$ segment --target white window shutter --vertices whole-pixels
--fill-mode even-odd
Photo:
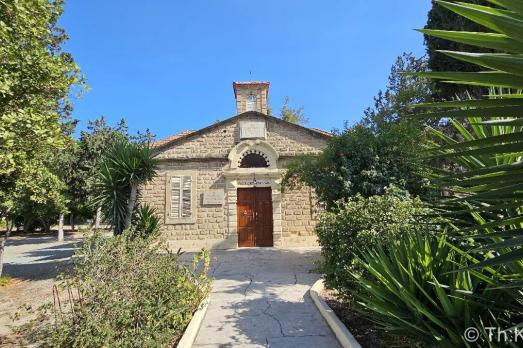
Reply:
[[[171,206],[170,217],[175,218],[188,218],[192,217],[192,176],[171,176]]]
[[[183,179],[183,184],[181,192],[182,200],[182,204],[181,215],[183,218],[187,218],[191,217],[192,213],[192,178],[189,176],[184,176]]]
[[[173,218],[179,218],[180,216],[180,195],[181,181],[181,177],[177,176],[173,176],[172,178],[171,176],[171,203],[170,201],[171,207],[170,216]]]

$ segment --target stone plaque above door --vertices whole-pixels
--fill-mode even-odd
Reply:
[[[266,126],[265,121],[239,121],[240,129],[240,139],[255,139],[260,138],[265,139],[266,135]]]

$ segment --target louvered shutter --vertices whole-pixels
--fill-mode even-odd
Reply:
[[[187,218],[191,217],[192,213],[192,203],[192,178],[189,176],[183,176],[182,179],[183,184],[182,187],[181,191],[182,203],[181,215],[183,218]]]
[[[177,176],[173,176],[172,178],[171,176],[171,205],[170,216],[173,218],[179,218],[180,216],[180,195],[181,181],[182,177]]]
[[[192,215],[192,180],[191,176],[171,176],[171,206],[170,217],[175,218],[190,218]]]

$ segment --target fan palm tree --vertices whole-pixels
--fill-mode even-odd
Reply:
[[[153,179],[156,175],[158,167],[158,162],[155,151],[148,145],[123,140],[115,143],[107,152],[103,157],[97,174],[96,187],[98,193],[95,202],[101,206],[106,219],[112,222],[115,234],[119,234],[130,227],[132,219],[133,212],[137,202],[139,187],[144,184]]]

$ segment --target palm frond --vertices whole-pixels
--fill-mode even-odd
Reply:
[[[452,163],[459,169],[434,172],[432,181],[448,194],[439,200],[435,208],[451,217],[462,235],[474,235],[476,231],[483,230],[482,237],[492,233],[491,238],[476,239],[478,250],[491,250],[494,256],[476,264],[476,268],[487,266],[508,267],[523,278],[523,240],[509,231],[520,231],[523,227],[523,184],[521,179],[523,172],[523,100],[521,90],[523,86],[523,6],[522,1],[508,0],[488,0],[497,7],[492,7],[459,2],[436,1],[443,7],[491,30],[489,33],[457,32],[438,30],[421,30],[426,35],[483,48],[494,49],[499,52],[478,53],[447,51],[441,52],[455,59],[475,64],[484,70],[477,72],[436,72],[416,73],[417,76],[442,80],[451,83],[492,87],[489,96],[475,100],[463,100],[429,103],[413,106],[418,109],[416,118],[449,119],[459,137],[451,137],[438,130],[431,130],[434,137],[433,146],[428,152],[430,158],[439,158],[448,163]],[[468,213],[477,226],[472,226],[464,213]]]

